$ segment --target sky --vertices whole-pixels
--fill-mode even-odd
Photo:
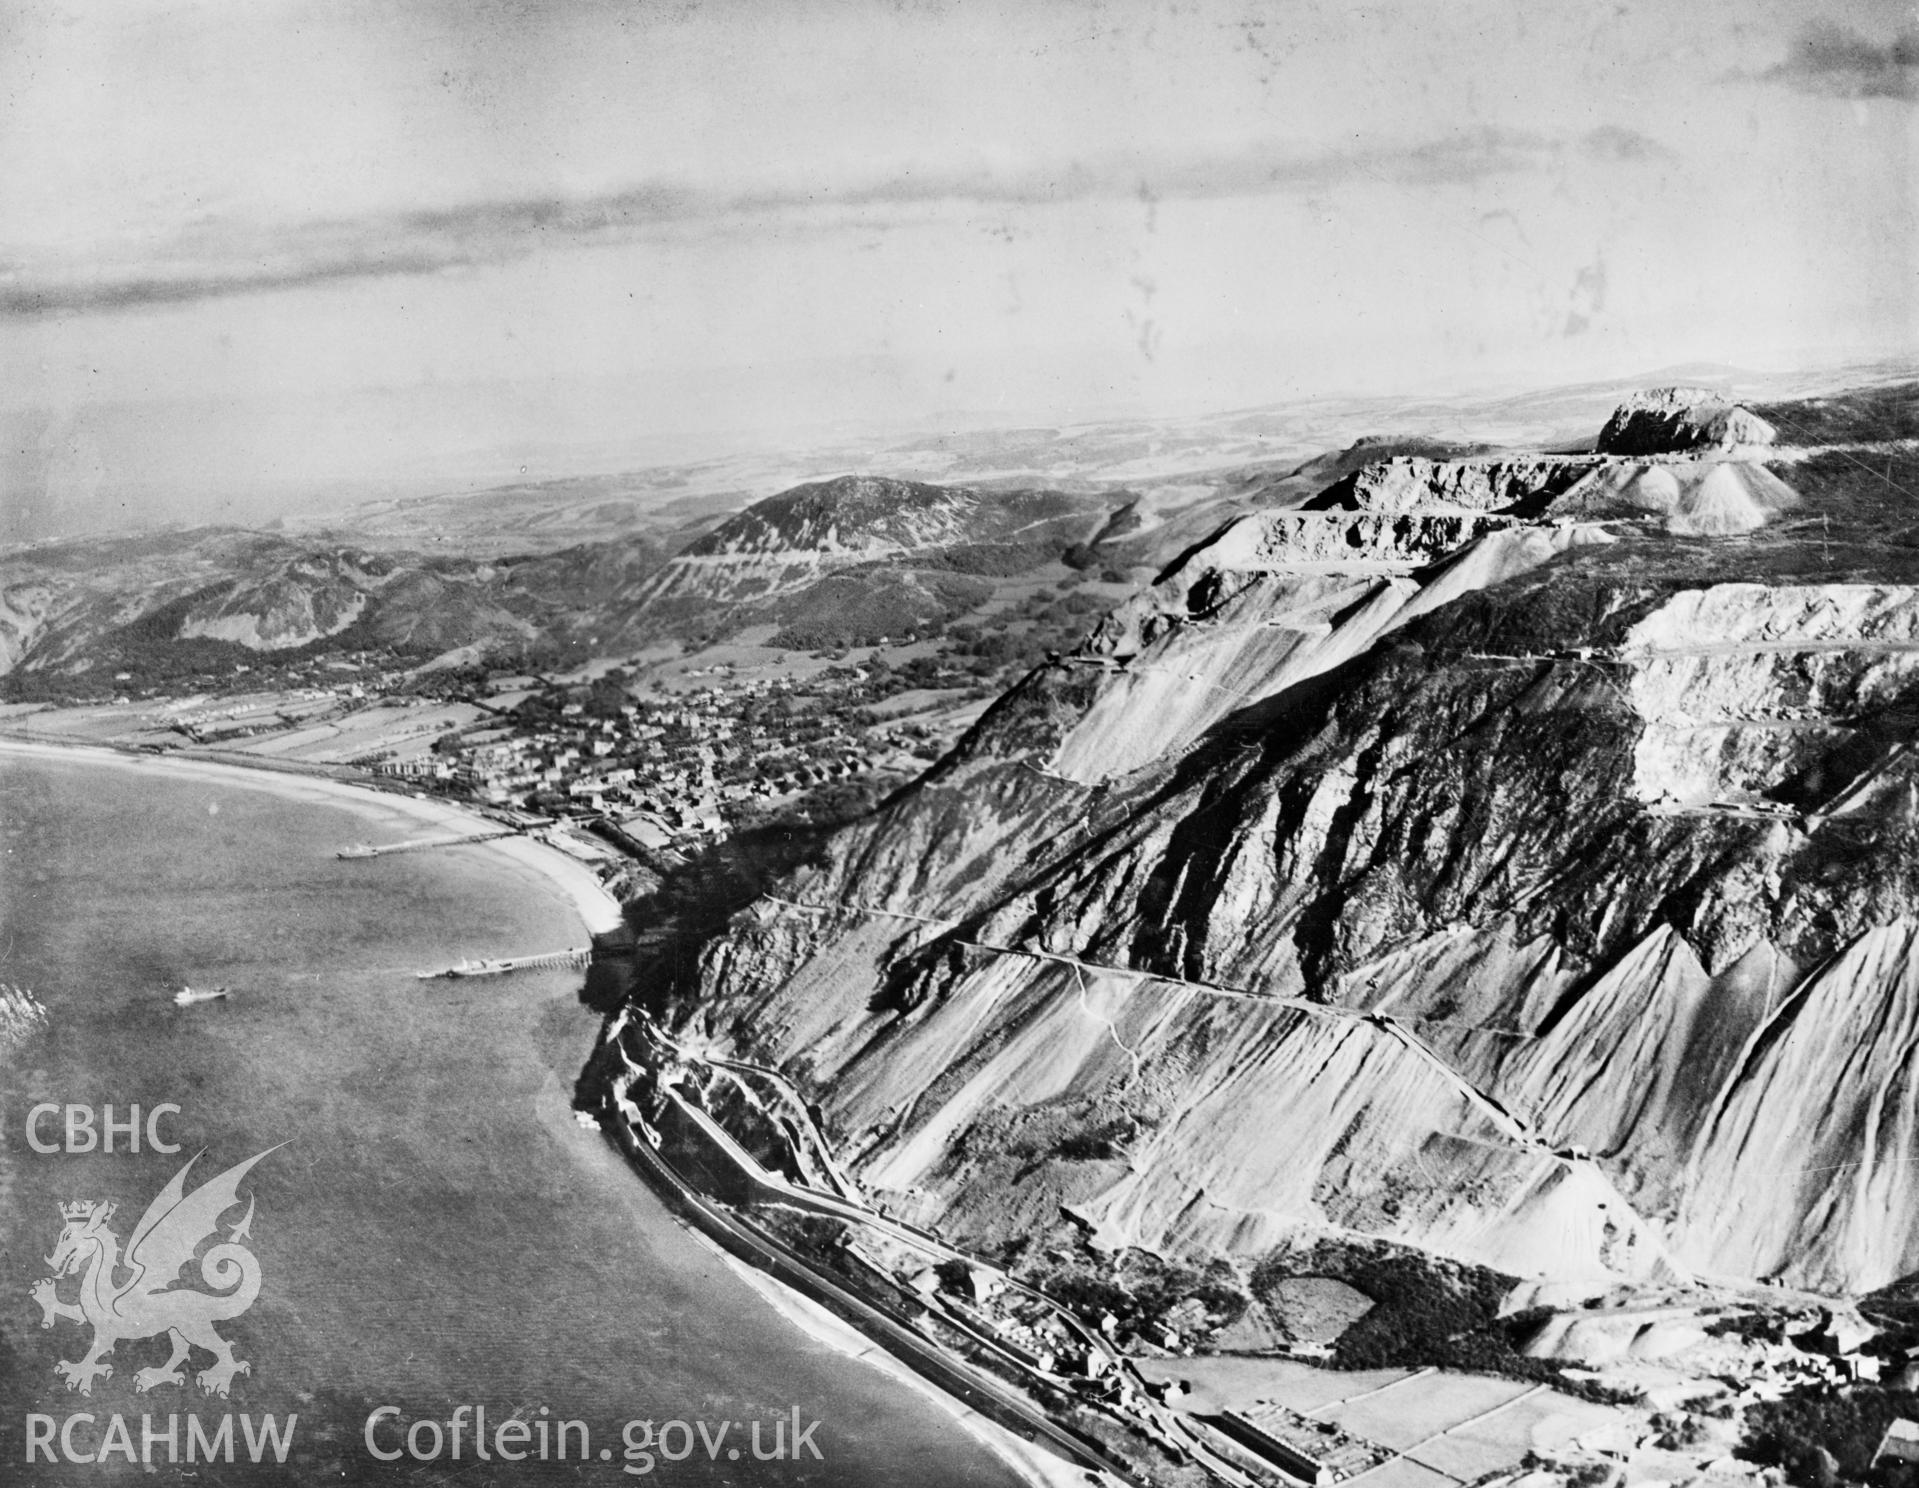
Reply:
[[[1910,0],[1315,4],[1208,0],[654,2],[650,0],[0,1],[0,504],[12,530],[301,510],[389,490],[443,489],[716,454],[821,436],[1184,414],[1340,395],[1431,394],[1630,377],[1693,361],[1777,371],[1913,353],[1919,341],[1919,14]]]

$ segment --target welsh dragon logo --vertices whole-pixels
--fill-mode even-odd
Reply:
[[[186,1175],[201,1154],[187,1161],[149,1205],[130,1236],[123,1256],[117,1235],[106,1226],[117,1207],[105,1201],[83,1200],[60,1205],[64,1226],[52,1255],[45,1259],[53,1274],[36,1282],[30,1294],[43,1310],[43,1329],[64,1318],[94,1327],[93,1345],[83,1360],[57,1362],[54,1370],[83,1395],[91,1395],[94,1379],[110,1377],[114,1369],[104,1361],[120,1340],[169,1335],[173,1352],[163,1365],[139,1369],[134,1378],[138,1392],[187,1380],[183,1368],[195,1346],[214,1355],[214,1363],[195,1376],[202,1390],[225,1398],[234,1375],[251,1371],[212,1324],[244,1314],[257,1297],[262,1279],[258,1259],[241,1241],[249,1239],[254,1205],[249,1197],[245,1215],[199,1259],[199,1279],[219,1295],[175,1285],[206,1239],[219,1239],[219,1220],[239,1203],[238,1186],[245,1174],[276,1147],[233,1166],[186,1195]],[[59,1299],[59,1280],[80,1275],[78,1304]]]

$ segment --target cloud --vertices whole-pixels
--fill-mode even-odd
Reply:
[[[156,253],[133,260],[0,261],[0,317],[22,318],[157,306],[365,279],[450,272],[525,258],[548,249],[634,242],[688,229],[718,232],[780,218],[842,220],[849,214],[866,226],[883,226],[915,211],[939,207],[1018,208],[1101,200],[1203,199],[1306,191],[1369,181],[1400,188],[1469,184],[1498,176],[1586,165],[1646,166],[1674,159],[1667,147],[1633,131],[1608,125],[1571,138],[1489,128],[1424,142],[1304,153],[1274,142],[1240,151],[1158,157],[1120,154],[1021,172],[915,171],[863,182],[725,193],[659,182],[598,194],[485,201],[456,207],[249,227],[208,219],[181,233]]]
[[[956,201],[982,205],[1046,205],[1085,199],[1143,197],[1155,200],[1253,195],[1324,188],[1368,180],[1403,186],[1469,184],[1496,176],[1582,163],[1654,164],[1676,159],[1669,149],[1641,133],[1613,125],[1568,138],[1491,127],[1412,144],[1393,144],[1304,153],[1273,141],[1240,151],[1162,157],[1128,155],[1073,162],[1061,168],[995,177],[986,175],[906,176],[853,189],[808,196],[808,201],[869,205]]]
[[[1881,46],[1855,30],[1823,22],[1807,27],[1795,41],[1786,60],[1760,76],[1765,79],[1783,82],[1805,92],[1849,98],[1886,98],[1910,100],[1919,97],[1919,29],[1908,29]]]
[[[136,263],[100,263],[83,272],[48,270],[18,263],[0,269],[0,316],[16,317],[129,308],[325,284],[345,280],[436,273],[528,256],[544,246],[627,240],[643,231],[696,217],[703,210],[698,197],[676,187],[654,185],[573,199],[546,197],[474,203],[460,207],[238,229],[207,222],[179,236],[164,252]]]

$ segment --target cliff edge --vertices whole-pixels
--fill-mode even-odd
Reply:
[[[1723,453],[1760,442],[1758,420],[1660,392],[1622,405],[1595,456],[1395,462],[1346,477],[1310,508],[1237,517],[995,706],[949,756],[737,917],[672,987],[677,1023],[713,1046],[782,1067],[805,1089],[864,1183],[896,1211],[982,1253],[1013,1255],[1048,1239],[1251,1274],[1266,1255],[1317,1236],[1364,1236],[1523,1276],[1586,1280],[1780,1277],[1807,1287],[1857,1291],[1919,1269],[1918,1049],[1919,553],[1879,486],[1919,489],[1919,459],[1906,452],[1865,472],[1841,450],[1809,452],[1789,469]],[[1753,508],[1734,523],[1675,519],[1717,470]],[[1655,424],[1664,460],[1685,447],[1671,490],[1639,491]]]
[[[1769,445],[1777,438],[1774,427],[1749,410],[1707,389],[1668,387],[1637,393],[1623,402],[1601,430],[1596,447],[1601,454],[1644,456]]]

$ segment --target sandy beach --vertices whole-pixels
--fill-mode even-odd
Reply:
[[[836,1316],[773,1277],[753,1269],[710,1242],[702,1242],[802,1332],[923,1395],[951,1415],[960,1426],[1038,1488],[1119,1488],[1119,1480],[1105,1473],[1077,1466],[1018,1436],[935,1386]]]
[[[368,842],[396,841],[426,835],[458,836],[495,828],[496,822],[454,803],[378,790],[328,778],[192,758],[138,754],[96,745],[44,743],[0,735],[0,772],[8,758],[85,762],[138,775],[193,780],[347,809],[365,823]],[[873,1369],[931,1402],[1035,1488],[1088,1488],[1109,1479],[1074,1466],[1016,1436],[946,1394],[852,1328],[776,1280],[715,1249],[714,1254],[793,1327],[863,1367]],[[471,845],[528,867],[562,890],[582,924],[594,934],[622,925],[620,907],[585,865],[554,848],[526,837],[507,837]],[[570,1144],[580,1138],[566,1092],[557,1083],[542,1093],[538,1119],[557,1139]]]
[[[256,768],[177,755],[152,755],[87,744],[41,743],[0,734],[0,760],[9,755],[55,761],[79,759],[137,773],[162,774],[170,778],[198,778],[276,795],[284,799],[324,802],[349,809],[366,821],[372,840],[403,840],[426,828],[450,837],[498,829],[498,824],[468,808],[447,801],[380,790],[322,776],[297,773],[281,768]],[[619,928],[622,922],[619,904],[582,863],[551,847],[526,837],[507,837],[476,845],[531,867],[564,891],[586,929],[595,934]]]

